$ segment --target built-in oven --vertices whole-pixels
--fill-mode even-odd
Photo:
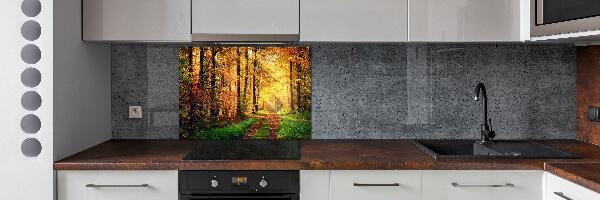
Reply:
[[[220,200],[299,200],[299,171],[179,171],[179,200],[207,200],[211,199]]]
[[[547,36],[561,34],[572,33],[596,30],[600,29],[600,0],[532,0],[532,9],[531,18],[532,23],[531,34],[534,37]]]

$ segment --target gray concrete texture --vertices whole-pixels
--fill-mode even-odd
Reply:
[[[552,139],[575,138],[575,48],[569,45],[527,44],[319,44],[312,44],[312,126],[312,139],[405,139],[410,138],[433,139],[469,139],[478,138],[482,115],[481,103],[473,100],[475,86],[479,81],[486,84],[489,101],[489,116],[499,139]],[[178,98],[177,45],[141,45],[123,44],[112,46],[112,123],[113,137],[119,139],[174,139],[178,137]],[[131,105],[142,105],[144,110],[144,119],[127,119],[127,107]]]

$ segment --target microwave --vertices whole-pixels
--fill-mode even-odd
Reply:
[[[536,37],[549,36],[553,35],[573,33],[597,30],[600,30],[600,0],[532,0],[531,13],[531,36]]]

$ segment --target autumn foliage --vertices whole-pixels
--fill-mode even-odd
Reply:
[[[179,48],[179,80],[180,134],[181,138],[204,139],[303,139],[310,135],[311,83],[310,52],[309,47],[237,47],[204,46]],[[297,123],[292,127],[285,125]],[[293,133],[295,131],[303,133]]]

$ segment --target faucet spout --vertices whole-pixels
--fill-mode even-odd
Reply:
[[[491,129],[489,124],[488,123],[488,110],[487,95],[485,85],[482,83],[478,83],[475,89],[475,93],[474,100],[477,101],[482,100],[483,116],[483,122],[481,125],[481,141],[479,142],[488,142],[495,137],[495,132]]]

